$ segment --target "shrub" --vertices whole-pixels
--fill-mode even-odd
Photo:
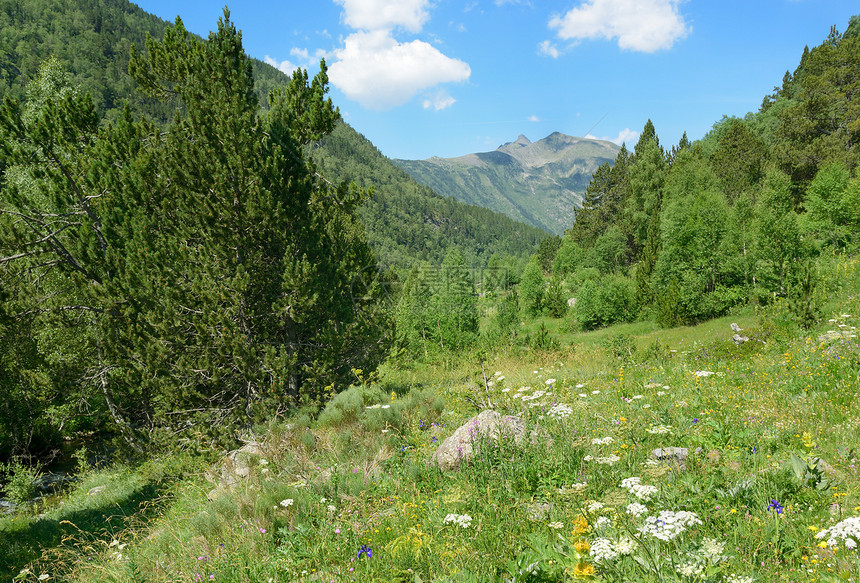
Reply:
[[[580,290],[575,309],[576,318],[584,329],[589,330],[620,322],[630,321],[633,316],[633,291],[629,279],[620,276],[610,275],[602,278],[599,282],[587,281]]]

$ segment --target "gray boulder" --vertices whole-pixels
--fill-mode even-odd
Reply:
[[[475,451],[476,442],[482,439],[510,439],[517,444],[521,444],[526,434],[525,422],[517,416],[504,416],[493,410],[486,410],[471,418],[456,430],[453,434],[443,441],[434,454],[434,461],[444,471],[456,469],[462,461],[467,461],[471,459]]]

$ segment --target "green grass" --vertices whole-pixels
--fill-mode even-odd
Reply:
[[[572,581],[859,581],[858,551],[824,544],[818,533],[860,513],[858,389],[860,385],[860,351],[854,340],[822,345],[818,334],[860,325],[858,272],[856,261],[840,268],[842,286],[831,294],[821,326],[807,332],[796,330],[773,307],[758,317],[751,309],[697,326],[662,330],[644,322],[565,337],[557,354],[513,349],[485,357],[485,372],[494,380],[487,393],[477,356],[461,355],[382,370],[376,389],[344,392],[316,422],[306,415],[275,421],[259,435],[263,455],[251,459],[250,476],[231,491],[209,493],[214,486],[186,460],[171,458],[150,462],[143,471],[124,469],[90,475],[59,509],[49,510],[45,533],[35,526],[46,520],[28,517],[0,520],[5,557],[14,556],[14,569],[30,568],[21,578],[90,582],[125,581]],[[489,396],[498,411],[522,417],[533,434],[521,447],[507,441],[483,443],[479,455],[455,472],[443,473],[429,461],[438,443],[479,410],[477,403]],[[664,541],[641,529],[662,511],[693,513],[685,530]],[[683,467],[653,460],[653,449],[682,446],[690,452]],[[113,499],[92,500],[84,493],[102,480],[117,485]],[[620,484],[633,476],[655,491],[644,500]],[[730,323],[737,322],[753,340],[738,347],[731,341]],[[634,349],[620,357],[611,351],[625,335]],[[631,551],[599,561],[602,549]],[[628,513],[631,502],[647,507],[639,518]],[[12,553],[5,551],[8,539],[23,543]]]

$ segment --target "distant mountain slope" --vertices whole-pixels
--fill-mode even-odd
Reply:
[[[91,95],[100,113],[112,120],[126,103],[135,114],[148,116],[158,123],[168,123],[174,116],[174,107],[144,97],[127,74],[127,65],[132,44],[142,51],[147,32],[159,40],[169,23],[124,0],[46,0],[40,1],[0,0],[0,97],[24,98],[26,83],[35,76],[42,61],[53,55],[69,70],[75,82]],[[439,264],[450,246],[457,245],[470,263],[485,264],[493,253],[522,257],[531,254],[545,234],[530,226],[510,220],[506,216],[439,196],[397,168],[366,140],[346,124],[341,124],[334,134],[313,152],[331,181],[352,180],[365,187],[373,187],[375,195],[359,212],[380,262],[407,267],[419,259]],[[268,90],[288,83],[288,76],[255,58],[253,63],[256,86],[264,107]]]
[[[619,150],[618,146],[610,142],[569,136],[556,132],[534,143],[521,134],[516,141],[504,144],[494,151],[470,154],[455,158],[434,157],[426,160],[393,160],[419,182],[428,186],[443,196],[451,196],[461,201],[486,207],[555,234],[560,234],[571,225],[575,208],[580,206],[586,187],[594,171],[605,162],[613,163]]]

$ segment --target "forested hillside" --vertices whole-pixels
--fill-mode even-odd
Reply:
[[[517,220],[559,235],[571,226],[575,209],[581,206],[582,197],[594,171],[603,163],[612,163],[619,149],[614,143],[570,136],[556,132],[534,143],[521,135],[517,140],[505,144],[493,151],[471,154],[455,158],[432,158],[425,160],[395,160],[394,162],[421,183],[433,188],[438,193],[500,212]]]
[[[173,100],[159,101],[143,95],[127,72],[131,46],[142,48],[147,34],[160,40],[169,23],[142,10],[126,0],[63,0],[37,1],[0,0],[0,95],[23,99],[27,83],[34,79],[42,62],[52,55],[71,75],[71,81],[79,90],[92,96],[96,112],[106,121],[117,119],[125,103],[135,115],[142,115],[161,125],[171,120],[177,110]],[[359,212],[380,263],[407,268],[417,259],[439,264],[451,245],[458,245],[471,264],[485,265],[493,254],[526,257],[545,235],[540,231],[485,210],[441,197],[414,182],[344,122],[329,139],[315,146],[315,158],[325,164],[327,177],[332,181],[355,180],[364,188],[373,187],[374,195]],[[263,110],[268,107],[266,96],[274,88],[284,86],[290,79],[282,72],[256,59],[252,59],[256,92]]]
[[[595,173],[574,224],[560,242],[551,268],[546,260],[543,265],[577,297],[575,318],[582,327],[589,328],[650,317],[664,326],[692,323],[718,316],[750,301],[763,306],[782,300],[795,319],[807,325],[815,321],[823,292],[819,283],[828,276],[819,259],[857,247],[860,224],[860,179],[856,175],[860,152],[860,19],[854,16],[844,34],[834,28],[822,45],[804,50],[799,65],[763,103],[760,109],[742,118],[723,118],[703,140],[692,143],[685,137],[674,147],[661,144],[655,128],[649,120],[632,152],[623,148],[612,166],[605,164]],[[540,312],[542,288],[528,292],[529,310]]]

